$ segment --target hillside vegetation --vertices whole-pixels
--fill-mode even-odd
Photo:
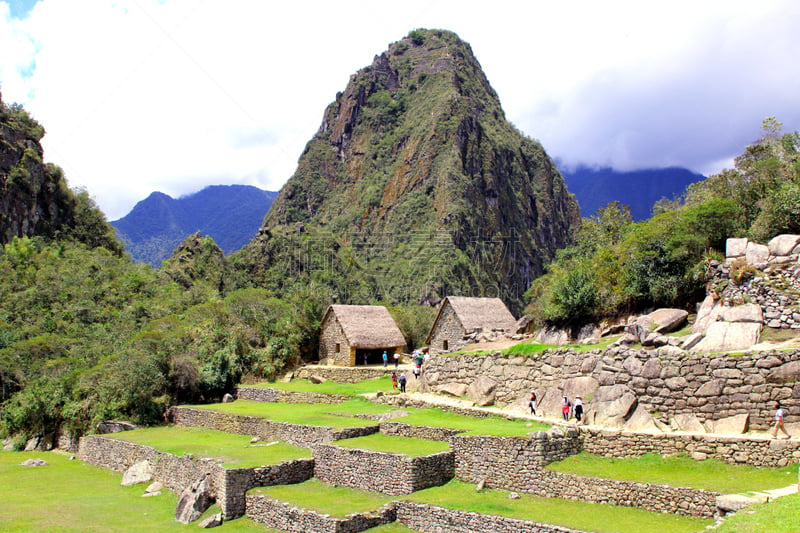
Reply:
[[[595,320],[659,306],[684,307],[692,305],[704,296],[706,261],[724,258],[726,238],[746,236],[763,243],[779,233],[800,233],[800,133],[781,133],[781,124],[769,116],[762,125],[762,136],[735,159],[735,166],[689,186],[679,201],[663,199],[655,204],[653,218],[634,224],[627,207],[614,201],[583,222],[574,245],[559,251],[547,274],[536,281],[527,295],[532,299],[528,309],[539,321],[562,326],[577,326]]]

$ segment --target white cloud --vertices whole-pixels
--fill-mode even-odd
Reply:
[[[64,167],[71,186],[85,185],[111,219],[120,217],[154,189],[178,196],[215,183],[249,183],[276,191],[292,173],[303,147],[319,126],[324,108],[346,84],[349,76],[416,26],[451,29],[468,41],[500,96],[509,120],[542,142],[550,154],[568,163],[609,164],[625,168],[680,164],[705,172],[739,152],[757,136],[761,118],[775,114],[790,129],[800,129],[796,98],[799,82],[800,39],[796,35],[800,5],[790,1],[734,2],[544,2],[412,0],[399,5],[363,1],[278,3],[253,1],[135,0],[70,2],[41,0],[24,20],[11,19],[6,3],[0,0],[0,78],[4,100],[23,102],[48,131],[44,141],[47,159]]]

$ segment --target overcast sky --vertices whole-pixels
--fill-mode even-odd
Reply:
[[[293,172],[304,145],[318,128],[325,108],[346,85],[350,76],[411,30],[419,27],[450,29],[470,43],[510,119],[521,131],[541,142],[550,155],[564,165],[612,166],[624,170],[680,165],[707,174],[732,166],[731,159],[759,136],[761,120],[774,114],[787,131],[800,130],[800,3],[795,0],[645,1],[493,1],[405,0],[401,2],[352,1],[174,0],[13,0],[0,2],[0,88],[5,102],[20,102],[46,127],[45,158],[63,167],[71,187],[86,187],[111,221],[122,216],[155,189],[177,197],[213,184],[242,183],[277,191]]]

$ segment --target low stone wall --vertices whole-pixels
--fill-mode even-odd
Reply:
[[[291,391],[269,388],[243,387],[236,388],[236,397],[240,399],[276,403],[305,403],[338,404],[347,401],[352,398],[346,395],[321,393],[305,391]]]
[[[380,432],[389,435],[418,438],[431,440],[448,442],[452,436],[462,433],[466,430],[444,428],[427,426],[411,425],[398,422],[382,422],[380,425]]]
[[[251,468],[228,469],[212,461],[187,457],[180,457],[160,451],[148,446],[100,436],[88,436],[80,439],[78,455],[82,461],[122,473],[135,463],[146,460],[153,466],[153,478],[174,492],[179,493],[196,481],[204,477],[208,477],[212,496],[216,499],[225,519],[233,519],[244,515],[246,502],[245,497],[246,492],[254,487],[298,483],[308,480],[313,476],[314,459],[301,459],[284,462],[280,464]]]
[[[459,383],[469,386],[481,375],[496,382],[496,402],[500,405],[518,403],[524,406],[532,388],[537,390],[537,411],[556,416],[560,415],[560,399],[563,394],[582,394],[588,415],[594,409],[591,396],[598,396],[600,389],[607,391],[612,387],[622,388],[635,398],[637,404],[650,413],[659,412],[662,417],[672,418],[680,414],[695,415],[703,421],[713,421],[747,413],[751,429],[766,430],[772,425],[775,401],[780,401],[786,411],[786,423],[800,422],[800,351],[746,353],[742,355],[710,355],[637,350],[617,346],[602,353],[598,350],[585,353],[577,353],[567,349],[548,350],[532,358],[504,357],[497,354],[480,356],[434,357],[429,360],[421,379],[421,390],[435,392],[444,384]],[[403,398],[388,400],[384,402],[401,402]]]
[[[353,449],[325,444],[312,446],[315,463],[315,477],[326,483],[390,495],[404,495],[427,488],[447,483],[454,476],[454,452],[447,451],[426,456],[416,457],[359,449]]]
[[[424,533],[439,533],[445,531],[449,533],[473,533],[478,531],[498,533],[584,533],[579,530],[522,520],[462,511],[452,510],[431,505],[405,501],[396,502],[397,519],[410,529]]]
[[[309,379],[312,375],[316,375],[326,379],[337,383],[346,384],[357,383],[365,380],[378,378],[386,375],[390,375],[394,370],[394,366],[390,364],[388,367],[344,367],[322,366],[311,365],[303,367],[297,371],[296,378]]]
[[[759,467],[782,467],[800,460],[800,441],[739,436],[672,434],[647,434],[585,427],[580,429],[583,450],[590,453],[609,457],[626,458],[636,457],[649,453],[669,456],[686,453],[699,460],[713,458],[731,464],[746,464]]]
[[[343,518],[334,517],[314,511],[297,508],[287,503],[261,495],[247,494],[247,516],[254,521],[267,525],[272,528],[291,533],[357,533],[368,529],[396,521],[395,502],[390,503],[373,512],[362,514],[353,514]]]
[[[641,508],[649,511],[680,514],[687,516],[707,518],[712,517],[716,511],[716,498],[718,494],[713,492],[642,483],[592,478],[549,471],[543,468],[548,464],[579,452],[582,442],[574,430],[568,437],[552,437],[542,432],[536,432],[530,439],[511,437],[456,436],[451,439],[451,445],[456,455],[456,477],[462,481],[475,484],[483,481],[487,487],[522,492],[539,496]]]
[[[379,425],[336,429],[332,427],[303,425],[280,422],[274,422],[264,418],[185,407],[171,407],[168,413],[168,419],[176,425],[212,429],[230,433],[257,436],[264,440],[282,440],[294,445],[305,447],[318,443],[326,443],[342,439],[369,435],[379,431]]]
[[[457,414],[477,418],[489,418],[498,414],[489,412],[484,409],[443,404],[433,406],[425,401],[414,399],[404,394],[398,395],[386,395],[376,398],[373,402],[400,407],[427,408],[434,407]]]

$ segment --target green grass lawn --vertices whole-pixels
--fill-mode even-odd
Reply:
[[[365,530],[368,533],[413,533],[414,531],[405,526],[399,522],[392,522],[392,523]]]
[[[305,509],[313,510],[333,516],[342,518],[349,514],[356,513],[362,513],[374,510],[389,502],[394,501],[396,497],[339,486],[328,485],[314,478],[299,484],[255,488],[248,492],[252,494],[261,494],[276,499],[289,502],[293,505]]]
[[[172,426],[141,429],[106,435],[107,437],[150,446],[158,450],[180,456],[186,453],[195,454],[204,457],[210,457],[221,461],[225,467],[234,468],[251,467],[263,465],[278,464],[284,461],[312,457],[308,449],[281,442],[267,446],[265,442],[250,444],[251,436],[238,435],[200,428]]]
[[[569,349],[578,352],[586,352],[598,349],[604,350],[611,344],[620,338],[620,335],[603,337],[597,344],[572,344],[560,346],[558,345],[542,344],[534,342],[523,342],[510,347],[502,352],[509,356],[528,356],[538,354],[550,349]]]
[[[465,430],[465,434],[474,435],[517,436],[524,436],[532,432],[549,430],[551,426],[539,422],[522,419],[509,420],[500,416],[492,416],[484,418],[480,418],[461,415],[443,410],[439,408],[428,408],[424,409],[408,409],[409,416],[395,419],[394,421],[407,424],[439,427]]]
[[[550,429],[549,425],[523,419],[510,420],[499,416],[480,418],[461,415],[436,408],[413,408],[399,409],[388,405],[374,404],[358,397],[340,404],[296,404],[276,403],[241,400],[224,404],[196,405],[188,407],[252,416],[264,417],[270,420],[312,425],[329,426],[338,428],[377,425],[377,421],[352,417],[357,414],[385,414],[391,411],[404,411],[410,414],[405,417],[400,417],[392,420],[398,422],[413,425],[421,425],[465,430],[471,434],[505,436],[523,436],[531,432]]]
[[[757,504],[745,509],[726,519],[714,533],[797,533],[800,529],[800,494],[794,494],[773,500],[767,503]]]
[[[713,520],[694,519],[671,514],[657,513],[630,508],[538,497],[522,494],[519,500],[509,500],[507,491],[491,490],[476,491],[474,486],[454,480],[445,485],[416,492],[406,499],[452,509],[533,521],[600,533],[639,533],[649,531],[657,531],[661,533],[687,533],[701,531],[708,525],[712,524]]]
[[[148,533],[197,531],[197,524],[183,525],[173,519],[178,496],[165,489],[160,496],[143,498],[144,486],[120,487],[121,475],[106,469],[89,465],[77,460],[70,461],[68,456],[57,453],[35,452],[0,452],[0,532],[139,532]],[[243,517],[223,524],[220,533],[249,532],[276,532]],[[17,465],[29,458],[41,458],[48,462],[49,466],[31,468]],[[220,510],[213,506],[203,518]]]
[[[391,408],[387,406],[374,405],[362,400],[354,399],[342,404],[332,405],[316,403],[310,404],[296,404],[261,402],[248,400],[238,400],[234,402],[222,404],[198,405],[185,406],[195,408],[242,415],[261,417],[274,421],[307,425],[328,426],[338,428],[376,425],[377,421],[355,418],[351,415],[365,413],[379,414],[388,412]]]
[[[337,394],[353,396],[368,393],[374,393],[380,391],[385,392],[392,392],[392,385],[390,375],[374,379],[366,380],[357,383],[347,384],[342,384],[329,380],[320,384],[314,384],[305,379],[295,379],[288,383],[276,382],[259,383],[249,386],[256,388],[269,388],[290,391],[313,392],[331,394]]]
[[[678,487],[689,487],[720,492],[724,494],[782,488],[797,482],[798,468],[797,464],[782,468],[758,468],[745,465],[732,465],[716,460],[695,461],[687,456],[671,457],[663,457],[657,454],[648,454],[638,458],[626,459],[607,458],[583,452],[559,462],[550,464],[546,468],[556,471],[595,477],[663,484]]]
[[[336,441],[335,445],[348,448],[357,448],[390,453],[401,454],[413,457],[429,455],[449,450],[449,444],[446,442],[423,439],[398,436],[394,436],[377,433],[372,435]]]

